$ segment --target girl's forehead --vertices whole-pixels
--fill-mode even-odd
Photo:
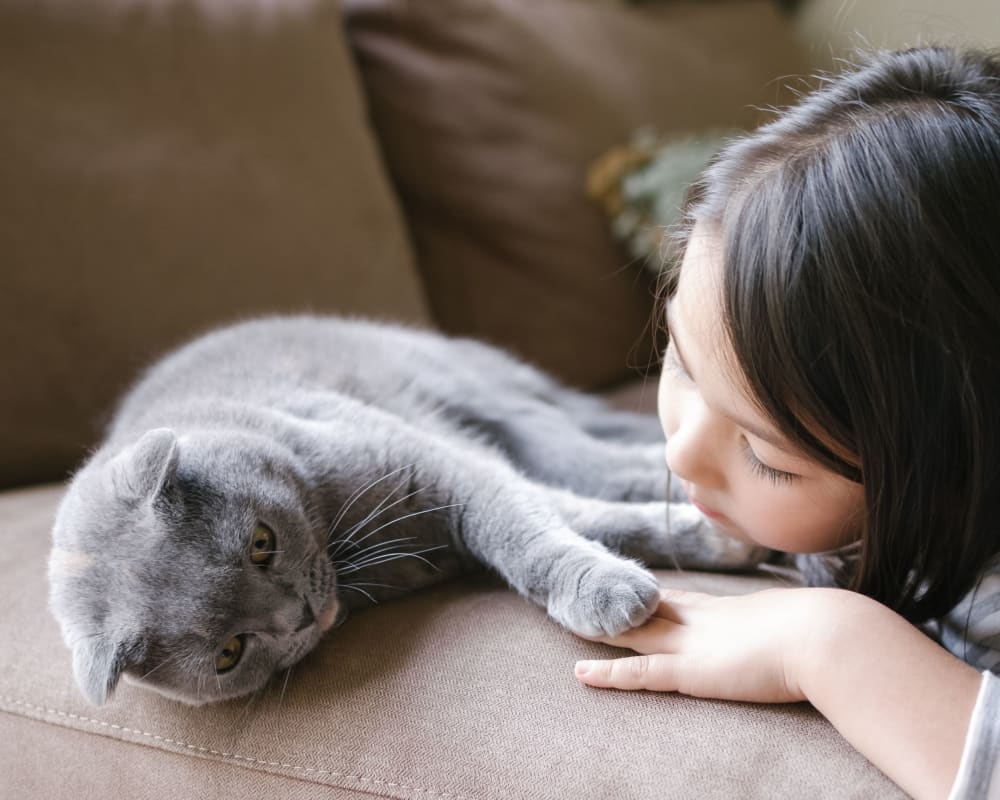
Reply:
[[[717,237],[705,226],[697,225],[691,233],[680,269],[676,292],[671,302],[671,324],[683,330],[683,341],[694,340],[690,347],[726,367],[727,374],[734,371],[728,368],[735,366],[723,324],[722,265],[721,248]]]
[[[723,256],[720,238],[709,226],[695,225],[688,241],[674,296],[668,304],[668,316],[672,337],[675,333],[681,339],[677,348],[684,357],[684,366],[698,378],[702,390],[716,401],[721,408],[731,409],[728,415],[740,421],[747,430],[767,431],[769,435],[758,437],[775,443],[782,450],[796,457],[804,457],[803,453],[778,432],[776,427],[760,409],[727,336],[723,318]],[[835,454],[848,463],[860,468],[860,460],[806,418],[801,422]]]
[[[668,304],[668,324],[675,347],[687,371],[691,374],[707,404],[759,439],[767,442],[790,456],[801,457],[800,453],[762,412],[751,392],[728,339],[723,321],[723,268],[721,251],[717,239],[708,228],[696,226],[689,240],[683,261],[675,295]]]

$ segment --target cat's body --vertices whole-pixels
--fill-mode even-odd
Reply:
[[[73,653],[76,678],[90,700],[103,703],[123,674],[188,703],[245,695],[303,656],[353,608],[397,596],[482,564],[490,567],[566,627],[590,635],[620,632],[644,620],[657,602],[657,582],[638,564],[612,554],[604,545],[651,564],[728,567],[744,566],[760,554],[715,533],[690,505],[667,504],[662,435],[653,418],[612,410],[599,400],[562,388],[535,370],[485,345],[377,323],[321,317],[261,319],[208,334],[150,368],[121,404],[103,444],[74,478],[57,516],[50,568],[51,604]]]

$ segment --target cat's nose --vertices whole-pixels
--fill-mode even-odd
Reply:
[[[315,617],[308,603],[306,603],[303,610],[298,626],[295,630],[296,633],[300,632],[312,626],[315,622]]]

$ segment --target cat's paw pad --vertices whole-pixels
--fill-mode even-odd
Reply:
[[[573,631],[585,636],[596,637],[617,635],[644,622],[656,607],[659,600],[659,587],[655,577],[637,565],[612,557],[594,562],[583,568],[577,579],[567,583],[562,589],[551,592],[547,605],[548,612],[553,619]]]

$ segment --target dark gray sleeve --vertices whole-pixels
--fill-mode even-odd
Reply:
[[[983,679],[968,730],[958,773],[948,800],[1000,800],[1000,678],[988,671],[983,673]]]
[[[980,670],[1000,672],[1000,560],[994,559],[986,567],[973,589],[946,615],[939,620],[940,643],[959,658]]]

